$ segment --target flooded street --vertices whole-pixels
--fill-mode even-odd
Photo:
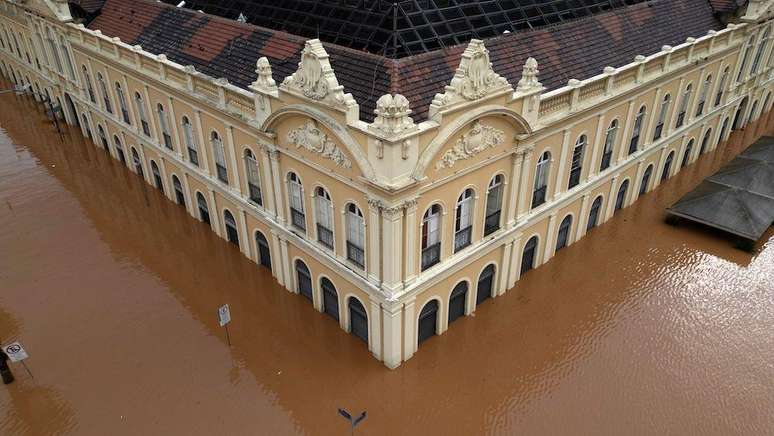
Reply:
[[[765,121],[734,134],[726,147],[707,155],[536,270],[525,275],[507,295],[485,302],[473,316],[457,321],[447,333],[424,342],[415,356],[392,372],[370,356],[364,344],[315,309],[301,296],[287,292],[259,267],[90,142],[71,126],[60,137],[33,100],[0,94],[0,341],[20,340],[27,348],[33,379],[17,364],[11,364],[18,382],[0,388],[0,435],[268,434],[348,434],[348,426],[335,409],[369,412],[357,434],[378,435],[413,434],[637,434],[774,435],[774,232],[770,229],[751,255],[734,248],[729,238],[688,225],[673,227],[663,223],[665,209],[764,132]],[[231,348],[217,322],[216,308],[227,302],[232,309]]]

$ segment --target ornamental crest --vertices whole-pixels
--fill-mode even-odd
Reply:
[[[324,76],[323,66],[319,57],[315,51],[313,45],[307,42],[306,46],[302,52],[301,59],[298,65],[298,70],[289,78],[288,85],[300,90],[304,96],[316,100],[322,100],[328,94],[329,88]]]
[[[443,168],[451,168],[459,160],[471,158],[487,149],[496,147],[504,143],[506,134],[502,131],[491,126],[483,125],[477,120],[473,125],[471,130],[464,134],[457,142],[453,148],[445,152],[436,166],[437,171]]]
[[[465,75],[465,80],[462,82],[461,91],[462,96],[469,100],[476,100],[483,97],[488,93],[490,89],[503,85],[502,78],[492,70],[488,51],[482,44],[471,51],[470,58]]]
[[[288,133],[287,138],[289,143],[294,145],[298,148],[303,148],[309,151],[320,155],[324,158],[330,159],[335,162],[337,166],[345,168],[351,168],[351,162],[345,155],[339,147],[310,120],[304,126],[292,130]]]

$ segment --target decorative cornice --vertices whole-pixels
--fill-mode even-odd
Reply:
[[[503,144],[505,140],[505,132],[490,126],[483,125],[480,121],[476,121],[470,130],[459,139],[452,149],[448,150],[442,155],[441,160],[436,163],[436,170],[453,167],[456,161],[471,158],[488,148],[493,148]]]
[[[298,148],[303,148],[309,151],[320,155],[335,162],[337,166],[349,169],[352,165],[350,161],[339,147],[311,121],[307,121],[303,126],[292,130],[288,132],[287,139],[289,143],[294,145]]]

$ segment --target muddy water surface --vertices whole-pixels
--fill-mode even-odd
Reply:
[[[19,339],[28,347],[34,380],[16,365],[17,383],[0,389],[0,434],[138,435],[142,434],[349,434],[336,407],[369,411],[359,434],[650,434],[753,435],[774,434],[774,239],[770,231],[751,255],[734,249],[727,238],[689,226],[673,227],[663,224],[663,210],[764,130],[763,123],[735,133],[727,147],[702,159],[522,280],[504,296],[481,305],[474,316],[457,321],[446,334],[423,343],[417,355],[393,372],[369,356],[365,346],[305,301],[279,287],[268,274],[82,137],[73,127],[60,137],[30,100],[0,95],[0,340]],[[232,307],[231,349],[216,321],[216,307],[227,301]]]

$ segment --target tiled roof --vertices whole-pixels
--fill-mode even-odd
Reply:
[[[553,26],[508,34],[485,41],[495,70],[515,86],[520,78],[522,66],[529,55],[538,59],[541,83],[549,89],[561,88],[570,78],[583,79],[600,73],[605,66],[621,66],[632,61],[635,55],[656,53],[663,44],[677,45],[690,36],[701,36],[711,29],[718,30],[724,26],[715,17],[707,0],[655,0]],[[150,53],[165,54],[172,60],[184,65],[193,65],[200,71],[214,77],[224,77],[234,84],[245,89],[255,78],[255,61],[265,55],[271,63],[274,79],[278,83],[297,69],[305,38],[146,0],[131,1],[107,0],[99,16],[88,27],[100,30],[106,35],[119,37],[128,44],[139,44]],[[377,98],[386,93],[401,93],[409,99],[416,121],[425,120],[432,97],[444,89],[451,79],[465,46],[459,46],[395,60],[323,42],[340,84],[351,93],[360,106],[361,120],[372,121]]]
[[[725,13],[734,12],[748,2],[745,0],[709,0],[709,2],[714,11],[718,13]]]
[[[68,2],[71,4],[77,5],[87,13],[91,14],[100,10],[105,2],[105,0],[76,0]]]

